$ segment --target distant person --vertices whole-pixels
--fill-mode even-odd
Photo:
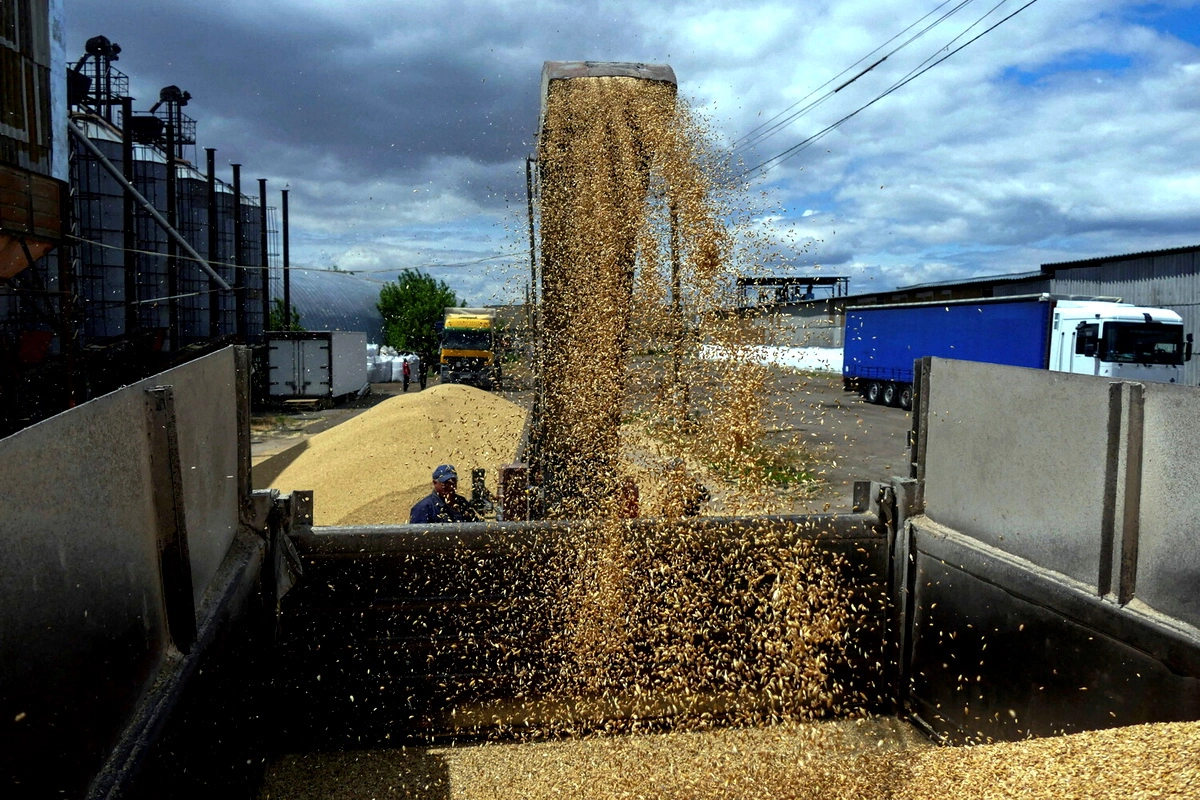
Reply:
[[[409,524],[418,524],[478,521],[478,517],[466,498],[456,493],[458,477],[454,465],[440,465],[432,473],[433,487],[431,494],[421,500],[411,508]]]
[[[680,514],[686,517],[700,516],[702,504],[712,499],[709,490],[690,473],[681,459],[673,458],[664,466],[668,485],[672,487],[673,497],[668,503],[668,515]]]
[[[419,354],[417,365],[419,386],[422,391],[426,388],[428,367],[427,366],[428,362],[425,356]]]
[[[402,390],[407,393],[411,375],[411,370],[409,358],[406,354],[404,357],[403,355],[402,372]]]

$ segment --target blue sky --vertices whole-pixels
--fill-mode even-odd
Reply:
[[[852,118],[769,170],[749,175],[739,210],[756,236],[772,241],[787,263],[746,264],[746,270],[849,276],[853,292],[931,281],[1037,269],[1038,264],[1200,243],[1200,4],[1038,1],[889,95],[888,90],[1025,4],[970,1],[936,25],[931,24],[959,3],[876,0],[793,2],[466,2],[351,0],[212,0],[204,5],[127,0],[67,0],[68,59],[77,58],[87,37],[102,34],[119,43],[138,107],[150,106],[162,86],[175,84],[191,92],[200,145],[218,148],[218,163],[242,162],[244,181],[267,177],[272,194],[289,187],[293,264],[354,270],[377,276],[415,266],[446,280],[473,304],[521,297],[527,268],[524,159],[533,152],[541,66],[544,60],[608,60],[671,64],[682,95],[705,116],[714,140],[727,149],[765,122],[822,101],[738,155],[749,166],[782,154],[851,113]],[[889,58],[835,94],[828,92],[886,54]]]

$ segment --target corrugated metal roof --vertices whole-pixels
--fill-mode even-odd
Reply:
[[[1046,263],[1042,265],[1042,270],[1050,269],[1071,268],[1096,265],[1109,262],[1131,260],[1150,257],[1154,257],[1196,252],[1200,252],[1200,245],[1187,246],[1119,255],[1107,256],[1064,262]]]
[[[336,330],[365,332],[369,342],[381,343],[383,335],[383,320],[376,306],[384,282],[350,273],[318,269],[304,269],[292,267],[290,271],[291,299],[300,316],[300,325],[308,331]],[[272,290],[272,297],[282,297],[282,279],[275,275]]]
[[[1043,272],[1040,270],[1027,272],[990,275],[957,279],[902,286],[897,287],[896,291],[910,291],[931,288],[937,288],[984,283],[997,283],[1028,280],[1043,277]]]

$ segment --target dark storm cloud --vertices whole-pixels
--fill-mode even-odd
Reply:
[[[639,3],[554,0],[446,2],[368,0],[212,0],[205,2],[66,0],[68,58],[77,58],[88,35],[104,34],[125,48],[118,66],[129,74],[141,110],[155,101],[160,87],[174,83],[194,95],[186,111],[198,121],[199,145],[218,148],[218,163],[242,162],[247,177],[269,177],[272,189],[292,187],[293,262],[366,270],[486,259],[526,249],[524,159],[534,148],[543,60],[580,60],[669,62],[680,79],[680,95],[712,115],[716,139],[730,143],[812,98],[811,94],[929,9],[910,0],[842,0],[804,5],[766,1]],[[1194,97],[1200,81],[1200,52],[1189,40],[1123,21],[1129,2],[1098,0],[1087,4],[1039,4],[773,169],[765,183],[777,245],[764,249],[802,270],[818,264],[841,273],[874,269],[879,281],[984,269],[1028,270],[1048,254],[1059,260],[1187,244],[1200,201],[1200,129],[1194,123]],[[744,158],[779,155],[856,109],[936,55],[975,19],[960,15],[955,29],[939,28],[914,48],[889,58],[815,111],[779,128]],[[455,266],[475,286],[489,278]],[[1114,52],[1121,63],[1109,70],[1102,55]],[[1069,68],[1087,56],[1088,71]]]
[[[587,5],[579,5],[556,25],[539,26],[534,16],[505,14],[503,7],[457,3],[434,5],[386,3],[337,11],[312,5],[286,10],[280,5],[227,6],[221,3],[95,3],[78,3],[68,7],[69,47],[80,53],[86,37],[101,33],[125,47],[118,65],[133,77],[140,105],[153,103],[159,86],[175,83],[194,95],[188,111],[200,120],[222,118],[220,147],[231,149],[230,158],[262,157],[264,146],[279,148],[281,154],[334,159],[350,180],[390,175],[427,166],[429,159],[463,157],[485,166],[521,159],[531,151],[537,122],[542,60],[588,51],[586,38],[604,36],[606,24],[584,23]]]

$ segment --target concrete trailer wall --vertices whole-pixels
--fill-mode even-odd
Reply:
[[[239,379],[232,347],[79,406],[0,441],[0,533],[5,555],[0,561],[0,741],[0,794],[7,796],[78,796],[108,755],[136,707],[166,663],[194,644],[199,611],[237,532],[249,457],[239,449]]]
[[[1200,718],[1200,550],[1194,545],[1200,500],[1193,488],[1200,477],[1200,435],[1187,423],[1200,415],[1200,392],[1186,387],[1133,383],[968,362],[924,359],[920,373],[915,435],[913,502],[900,561],[910,569],[902,635],[911,706],[936,730],[952,738],[1011,738],[1150,721]]]

